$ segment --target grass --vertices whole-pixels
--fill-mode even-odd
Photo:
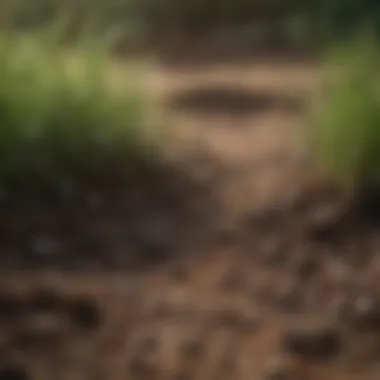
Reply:
[[[23,34],[11,34],[5,31],[0,33],[0,181],[4,184],[23,183],[33,178],[43,182],[59,181],[64,178],[77,181],[86,178],[100,178],[111,173],[123,176],[127,169],[136,168],[141,162],[149,160],[152,150],[149,131],[151,119],[149,100],[140,80],[142,76],[133,72],[121,86],[110,74],[110,62],[106,49],[91,40],[81,40],[70,48],[70,54],[60,43],[58,29],[48,28],[33,33]]]
[[[313,111],[313,132],[312,141],[315,157],[327,172],[348,190],[353,192],[380,185],[380,71],[380,56],[377,44],[373,38],[357,38],[354,43],[334,49],[327,62],[326,76],[322,94]]]

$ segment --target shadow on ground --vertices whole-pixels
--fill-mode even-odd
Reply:
[[[193,251],[208,234],[218,213],[218,207],[212,192],[212,185],[205,180],[197,179],[195,174],[180,164],[176,165],[170,163],[159,172],[134,178],[130,183],[119,186],[105,185],[101,187],[78,188],[69,197],[52,191],[37,195],[29,194],[12,194],[1,204],[0,229],[0,263],[2,270],[17,269],[57,269],[61,270],[95,272],[107,270],[139,270],[181,258],[189,251]]]
[[[253,91],[240,86],[235,86],[219,84],[210,84],[176,93],[167,100],[169,107],[181,111],[200,115],[201,116],[220,116],[251,117],[266,112],[276,110],[282,110],[291,112],[295,112],[299,111],[302,105],[301,100],[293,97],[277,93]]]

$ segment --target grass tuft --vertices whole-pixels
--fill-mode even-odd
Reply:
[[[356,39],[354,43],[334,49],[327,62],[326,76],[322,93],[313,110],[313,116],[312,143],[315,156],[320,164],[341,184],[349,191],[356,191],[361,189],[380,185],[380,63],[380,53],[375,39],[367,36]]]
[[[64,49],[60,41],[60,28],[55,26],[26,34],[13,34],[4,31],[0,33],[0,180],[3,184],[14,183],[22,183],[33,178],[42,181],[55,181],[60,178],[69,178],[73,180],[100,177],[112,171],[121,175],[124,170],[136,167],[140,162],[150,158],[151,150],[148,131],[150,119],[149,103],[138,75],[125,75],[121,84],[111,76],[109,56],[105,48],[89,39],[82,39],[69,49]]]

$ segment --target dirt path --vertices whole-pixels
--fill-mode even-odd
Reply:
[[[309,64],[256,60],[252,62],[207,65],[190,68],[161,66],[152,71],[151,82],[165,107],[173,136],[175,151],[207,188],[212,189],[213,215],[203,215],[192,224],[192,236],[170,228],[158,229],[158,236],[177,235],[176,255],[147,272],[124,273],[104,272],[100,261],[94,264],[92,254],[110,255],[110,245],[96,247],[97,243],[115,239],[115,226],[122,230],[137,223],[120,224],[120,214],[107,215],[107,223],[92,213],[94,232],[86,238],[94,244],[86,247],[97,273],[64,273],[58,268],[34,272],[4,271],[0,297],[0,380],[48,379],[93,380],[119,379],[234,380],[267,380],[378,379],[377,364],[380,354],[380,317],[377,277],[379,271],[376,233],[369,229],[359,230],[355,224],[334,223],[341,212],[332,193],[320,184],[308,167],[297,139],[303,125],[305,106],[317,83],[318,71]],[[128,250],[121,242],[114,251],[118,259]],[[189,244],[187,239],[197,240],[196,246]],[[45,249],[47,256],[55,249]]]

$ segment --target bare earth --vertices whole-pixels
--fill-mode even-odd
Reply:
[[[47,205],[43,207],[30,203],[4,208],[1,222],[2,244],[2,269],[0,301],[0,380],[46,379],[79,380],[159,379],[192,380],[265,380],[378,379],[380,352],[379,261],[377,224],[364,213],[346,212],[341,196],[323,182],[306,158],[302,143],[308,101],[315,90],[319,75],[316,65],[295,59],[251,58],[244,61],[217,61],[191,65],[155,63],[148,81],[166,111],[172,156],[181,172],[194,177],[194,183],[169,183],[167,192],[159,190],[160,182],[151,184],[148,195],[137,190],[132,199],[116,191],[105,194],[89,193],[66,206]]]

